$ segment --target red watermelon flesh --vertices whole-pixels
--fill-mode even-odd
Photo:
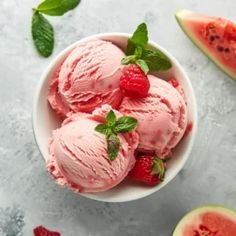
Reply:
[[[236,25],[228,20],[222,18],[216,17],[212,17],[208,16],[185,10],[181,10],[176,13],[176,18],[179,24],[183,30],[196,45],[213,61],[224,71],[234,79],[236,79]]]
[[[206,206],[194,210],[185,216],[180,222],[177,226],[172,236],[236,236],[236,213],[232,210],[219,206]]]

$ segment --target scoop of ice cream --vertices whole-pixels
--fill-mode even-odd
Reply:
[[[183,136],[187,125],[187,111],[185,101],[179,92],[171,85],[165,81],[158,78],[152,75],[148,75],[150,83],[150,88],[148,96],[144,98],[133,99],[128,97],[123,98],[119,111],[127,115],[135,117],[138,121],[138,126],[137,131],[140,136],[140,140],[138,149],[145,151],[155,151],[158,156],[163,157],[171,155],[171,149],[177,145]]]
[[[106,139],[104,135],[95,131],[95,127],[101,122],[104,121],[105,116],[111,108],[110,106],[106,105],[101,108],[95,110],[93,114],[78,113],[66,119],[63,123],[62,127],[54,131],[50,142],[49,149],[50,156],[47,162],[47,167],[49,171],[55,179],[60,185],[65,185],[77,192],[99,192],[107,190],[119,184],[127,175],[135,163],[134,151],[138,144],[138,135],[135,131],[127,134],[118,134],[121,144],[121,146],[117,157],[115,160],[111,161],[108,156]],[[121,113],[116,112],[118,118]]]
[[[108,104],[115,108],[119,107],[122,97],[122,95],[119,89],[119,82],[122,71],[121,59],[125,56],[122,50],[110,42],[98,39],[80,43],[76,46],[65,59],[63,63],[58,67],[48,93],[48,99],[53,109],[54,109],[61,115],[65,117],[68,112],[92,112],[95,108],[104,104]]]

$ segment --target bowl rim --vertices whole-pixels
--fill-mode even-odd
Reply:
[[[193,89],[192,84],[187,74],[184,69],[175,57],[169,52],[159,44],[149,39],[148,44],[153,47],[161,50],[172,62],[178,69],[182,74],[192,96],[191,97],[193,109],[192,110],[192,116],[193,126],[191,132],[191,136],[188,145],[186,145],[183,156],[180,162],[179,167],[174,169],[168,181],[163,181],[161,185],[158,185],[152,188],[152,190],[147,192],[145,191],[138,195],[136,198],[127,196],[126,198],[119,198],[119,200],[115,200],[103,199],[100,197],[96,197],[96,193],[79,193],[79,195],[90,199],[99,201],[104,202],[127,202],[144,198],[158,191],[164,187],[175,178],[180,171],[184,166],[190,154],[196,137],[198,121],[197,106],[196,97]],[[85,42],[92,39],[96,38],[113,37],[123,37],[128,38],[132,35],[128,33],[114,32],[109,32],[107,33],[101,33],[88,36],[76,41],[65,48],[54,57],[40,76],[40,80],[37,86],[33,102],[32,121],[33,130],[34,138],[41,155],[44,160],[46,160],[42,145],[40,144],[38,131],[36,118],[40,97],[40,93],[44,84],[48,74],[54,66],[66,53],[74,48],[78,43]]]

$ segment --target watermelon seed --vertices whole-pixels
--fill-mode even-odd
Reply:
[[[225,48],[224,50],[227,54],[228,53],[230,52],[229,48]]]
[[[194,230],[194,236],[200,236],[200,235],[198,231]]]
[[[201,224],[200,223],[199,228],[200,232],[197,230],[194,231],[195,235],[193,236],[216,236],[218,232],[219,231],[212,231],[207,227]]]
[[[214,41],[215,39],[215,37],[211,35],[210,37],[210,41]]]
[[[218,51],[220,52],[224,51],[224,48],[223,47],[218,45],[217,48]]]

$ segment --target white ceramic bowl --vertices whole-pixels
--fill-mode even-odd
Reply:
[[[124,181],[116,187],[108,191],[100,193],[80,193],[85,197],[101,201],[110,202],[122,202],[134,200],[147,196],[159,190],[172,180],[178,173],[186,162],[192,148],[197,128],[197,107],[194,92],[190,81],[182,67],[174,57],[163,48],[152,41],[149,41],[149,46],[152,47],[157,48],[166,54],[171,59],[173,67],[169,71],[162,73],[157,73],[157,75],[164,79],[167,79],[171,77],[175,77],[183,87],[187,99],[188,107],[189,120],[193,122],[193,128],[191,133],[178,144],[174,151],[174,155],[171,161],[168,162],[168,167],[165,179],[162,183],[154,187],[147,187],[139,185],[135,185],[127,181]],[[45,160],[48,158],[48,141],[52,131],[60,126],[60,123],[56,114],[50,107],[47,101],[47,95],[50,82],[53,74],[58,65],[62,62],[66,55],[80,42],[89,40],[93,38],[100,38],[112,42],[116,45],[125,50],[129,34],[121,33],[109,33],[105,34],[100,34],[91,36],[83,39],[69,46],[58,55],[53,60],[43,74],[40,81],[36,94],[33,112],[33,127],[36,141],[41,153]]]

